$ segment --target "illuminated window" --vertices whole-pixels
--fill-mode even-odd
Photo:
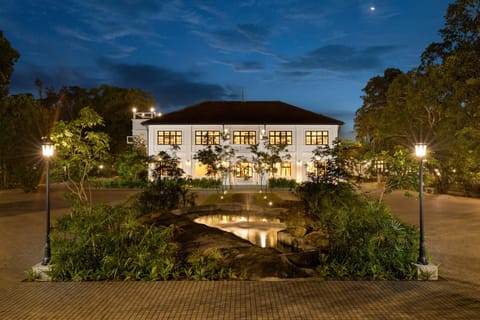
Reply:
[[[326,174],[327,170],[327,163],[323,161],[315,161],[313,162],[309,162],[307,165],[307,173],[312,176],[316,177],[323,176]]]
[[[207,176],[207,166],[204,166],[202,163],[198,162],[197,162],[194,167],[194,174],[196,177],[201,176],[199,177]]]
[[[208,131],[198,130],[200,131],[195,131],[195,144],[198,145],[216,145],[220,144],[220,131],[211,131],[213,130]]]
[[[284,144],[291,145],[292,143],[292,131],[269,131],[269,143],[272,144]]]
[[[279,176],[284,177],[291,177],[291,162],[282,162],[279,166]]]
[[[386,169],[384,160],[380,160],[376,159],[378,160],[374,160],[374,165],[377,173],[381,173],[385,172]]]
[[[237,163],[236,168],[235,176],[238,178],[242,178],[247,179],[251,178],[253,175],[253,167],[250,163],[246,162],[240,162],[242,163]]]
[[[329,141],[328,131],[306,131],[305,136],[305,144],[308,145],[328,145]]]
[[[181,145],[182,143],[182,132],[180,131],[158,131],[157,134],[157,144],[160,145]]]
[[[233,143],[236,144],[248,144],[253,145],[251,144],[256,144],[256,131],[234,131],[233,134]]]

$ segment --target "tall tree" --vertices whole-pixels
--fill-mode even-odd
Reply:
[[[88,90],[77,86],[63,87],[57,91],[52,88],[47,88],[44,93],[41,84],[41,80],[36,81],[42,97],[41,100],[43,106],[50,110],[54,110],[55,117],[54,121],[64,121],[69,122],[79,117],[79,111],[85,107],[90,107],[104,119],[104,126],[101,130],[109,135],[111,140],[110,145],[111,160],[115,162],[119,161],[122,154],[128,150],[126,141],[126,137],[131,135],[132,106],[136,106],[140,110],[149,110],[154,104],[154,100],[152,96],[138,89],[121,88],[113,86],[104,85]]]
[[[91,105],[94,109],[105,121],[105,126],[104,130],[111,138],[111,152],[113,160],[117,160],[119,156],[127,150],[126,137],[131,135],[131,129],[132,109],[134,106],[140,111],[142,110],[146,111],[155,106],[154,98],[150,95],[138,89],[123,88],[105,85],[89,90],[89,95],[91,98]]]
[[[38,183],[40,169],[39,162],[39,155],[38,151],[40,142],[38,138],[48,131],[48,112],[40,106],[32,95],[28,94],[7,96],[0,100],[0,170],[2,178],[0,182],[0,186],[4,188],[11,187],[22,187],[27,191],[34,189]]]
[[[430,44],[423,53],[421,59],[422,60],[421,69],[428,65],[437,64],[442,64],[446,58],[455,53],[462,52],[479,52],[480,48],[480,20],[479,16],[480,10],[480,2],[477,0],[457,0],[456,2],[449,5],[445,17],[445,27],[439,31],[443,41]]]
[[[2,29],[0,32],[0,98],[1,98],[7,95],[9,91],[10,78],[14,70],[14,65],[18,60],[20,56],[17,50],[13,48],[8,40],[4,37]]]
[[[357,139],[369,145],[374,152],[382,149],[383,147],[385,137],[381,127],[380,127],[384,120],[391,119],[390,115],[386,112],[387,104],[387,94],[390,86],[395,79],[404,73],[398,69],[390,68],[385,70],[383,76],[378,76],[371,78],[367,84],[363,89],[364,94],[362,97],[363,103],[360,109],[356,110],[355,125]]]
[[[420,67],[398,76],[389,84],[386,93],[386,104],[384,104],[384,96],[371,89],[384,88],[375,81],[384,79],[372,78],[364,91],[368,93],[364,99],[364,104],[357,112],[355,122],[358,138],[378,154],[393,154],[400,146],[411,149],[414,143],[420,141],[429,143],[429,166],[434,174],[436,185],[439,191],[446,191],[451,184],[461,185],[466,189],[480,189],[480,179],[477,175],[478,170],[477,161],[480,151],[477,146],[480,128],[480,67],[477,60],[480,55],[480,2],[476,0],[458,0],[449,6],[445,18],[445,27],[439,31],[443,42],[433,43],[423,52]]]

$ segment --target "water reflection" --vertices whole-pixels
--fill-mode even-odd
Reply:
[[[277,218],[270,218],[254,215],[231,215],[220,214],[216,215],[203,216],[195,219],[195,222],[203,224],[223,230],[234,234],[242,238],[247,240],[256,245],[263,248],[270,247],[275,248],[277,244],[277,232],[280,230],[285,229],[285,225]]]

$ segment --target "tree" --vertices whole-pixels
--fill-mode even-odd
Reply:
[[[41,80],[37,79],[36,83],[39,88],[41,102],[46,108],[55,110],[56,119],[68,122],[78,118],[80,110],[85,106],[89,106],[103,118],[104,126],[100,129],[110,136],[110,159],[113,165],[117,164],[123,153],[127,151],[126,136],[131,135],[131,129],[132,107],[135,106],[140,110],[142,109],[147,110],[154,105],[154,100],[152,96],[138,89],[121,88],[113,86],[104,85],[88,90],[77,86],[63,87],[57,92],[52,88],[46,88],[44,95]]]
[[[0,186],[4,188],[11,187],[23,187],[25,191],[30,191],[35,189],[38,185],[40,174],[40,156],[39,158],[40,142],[37,138],[47,131],[48,125],[48,110],[42,109],[32,95],[26,94],[7,96],[0,100],[0,170],[2,178],[0,182]]]
[[[14,65],[18,60],[20,56],[17,50],[13,48],[8,40],[4,37],[2,29],[0,32],[0,99],[8,94],[9,90],[9,85],[11,76],[14,70]]]
[[[253,168],[257,176],[258,182],[261,189],[264,183],[267,188],[268,178],[264,179],[267,173],[267,166],[265,162],[267,158],[267,153],[259,148],[260,144],[252,144],[248,148],[251,154],[250,158],[246,157],[241,157],[240,160],[244,162],[249,162],[253,164]]]
[[[115,161],[127,150],[126,137],[131,135],[131,131],[132,107],[136,107],[139,110],[148,110],[155,105],[154,97],[138,89],[125,88],[103,85],[97,88],[93,88],[88,92],[91,99],[90,105],[94,108],[105,121],[105,126],[104,131],[111,137],[110,149],[113,160]]]
[[[354,178],[357,173],[358,163],[358,147],[350,141],[337,139],[333,143],[333,147],[325,146],[319,146],[312,151],[313,155],[311,159],[314,167],[314,171],[308,173],[309,180],[315,183],[330,184],[334,185],[341,183],[345,183],[353,188],[355,184]]]
[[[130,148],[120,156],[120,160],[118,166],[118,172],[120,179],[120,183],[123,185],[141,185],[146,183],[147,179],[147,174],[146,163],[148,162],[145,145],[141,142],[135,140],[134,144],[130,145]]]
[[[268,190],[268,178],[274,178],[278,170],[277,165],[291,158],[291,155],[288,153],[287,144],[270,144],[268,140],[264,139],[262,148],[259,144],[250,145],[248,148],[252,156],[248,157],[243,156],[239,158],[243,162],[248,162],[253,164],[253,168],[258,178],[260,186],[262,186],[264,177],[266,176],[265,187]]]
[[[156,211],[176,209],[180,207],[193,206],[195,202],[195,198],[194,194],[190,194],[185,180],[182,176],[184,175],[184,170],[179,167],[180,160],[176,153],[180,148],[180,145],[171,145],[170,153],[166,151],[160,151],[158,155],[150,159],[150,163],[154,165],[154,170],[153,175],[154,181],[148,184],[139,196],[137,203],[143,213],[148,214]],[[164,180],[162,177],[166,177]]]
[[[157,156],[150,159],[150,163],[153,163],[155,168],[153,172],[153,178],[156,180],[160,180],[160,184],[163,177],[180,178],[184,174],[184,170],[179,167],[180,160],[176,153],[180,149],[180,145],[171,145],[170,153],[166,151],[160,151]]]
[[[213,146],[211,145],[207,145],[206,147],[197,151],[194,155],[194,159],[197,160],[203,164],[206,168],[206,175],[214,179],[217,175],[220,169],[219,168],[219,160],[218,155],[214,150]]]
[[[312,161],[314,165],[314,171],[309,173],[309,180],[300,184],[296,187],[295,192],[303,204],[307,214],[317,219],[321,219],[327,209],[335,208],[348,207],[348,204],[354,205],[350,202],[353,198],[355,183],[353,179],[357,156],[356,153],[356,146],[352,143],[346,140],[335,140],[331,149],[329,146],[320,146],[313,150],[312,155]]]
[[[385,123],[385,122],[381,120],[386,120],[391,118],[387,112],[387,94],[390,86],[396,78],[397,78],[404,74],[399,69],[389,68],[384,71],[384,75],[371,78],[363,90],[366,94],[362,96],[363,104],[356,112],[355,119],[354,118],[357,140],[361,141],[369,146],[374,153],[382,149],[387,142],[386,141],[385,133],[381,125]]]
[[[208,144],[205,148],[198,150],[193,158],[199,161],[206,166],[206,175],[216,179],[217,177],[222,179],[222,187],[223,189],[230,180],[230,175],[232,167],[234,164],[234,159],[235,153],[234,149],[225,143],[228,138],[228,134],[224,133],[221,136],[221,141],[222,143],[218,145]]]
[[[107,160],[109,155],[109,138],[106,133],[96,131],[97,127],[104,126],[104,121],[91,107],[85,107],[80,110],[78,118],[68,122],[58,121],[53,129],[52,138],[55,144],[56,152],[56,167],[64,170],[68,189],[76,200],[84,204],[92,205],[88,180],[90,173]]]
[[[446,59],[453,54],[461,52],[479,52],[480,48],[480,34],[479,30],[480,26],[479,14],[480,10],[480,3],[476,0],[457,0],[456,2],[449,5],[445,17],[445,27],[439,31],[442,38],[443,42],[435,42],[429,45],[423,53],[421,59],[421,69],[429,65],[438,65],[444,63]]]
[[[380,196],[379,201],[380,203],[383,199],[384,193],[388,193],[394,190],[418,190],[418,176],[417,172],[418,162],[414,157],[412,152],[405,148],[397,146],[394,152],[382,152],[381,156],[385,163],[385,169],[384,173],[385,179],[384,187]]]
[[[291,155],[288,153],[287,144],[272,144],[265,141],[265,152],[263,161],[266,165],[266,171],[269,177],[275,177],[278,170],[276,165],[290,159]]]

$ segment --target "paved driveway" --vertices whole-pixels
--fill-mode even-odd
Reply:
[[[45,194],[42,192],[27,194],[19,190],[2,190],[0,196],[0,288],[14,284],[26,278],[26,271],[43,259],[46,230]],[[51,187],[51,214],[52,220],[68,212],[68,203],[63,199],[64,189],[61,184]],[[104,201],[109,203],[123,201],[136,191],[130,190],[98,190],[93,192],[93,199],[99,202]]]
[[[426,194],[424,198],[424,221],[426,248],[430,261],[439,265],[439,275],[445,279],[463,281],[480,285],[480,200],[476,199],[443,195]],[[397,191],[385,197],[386,202],[391,208],[394,214],[404,221],[418,226],[419,216],[419,202],[417,196],[405,197],[403,192]]]

